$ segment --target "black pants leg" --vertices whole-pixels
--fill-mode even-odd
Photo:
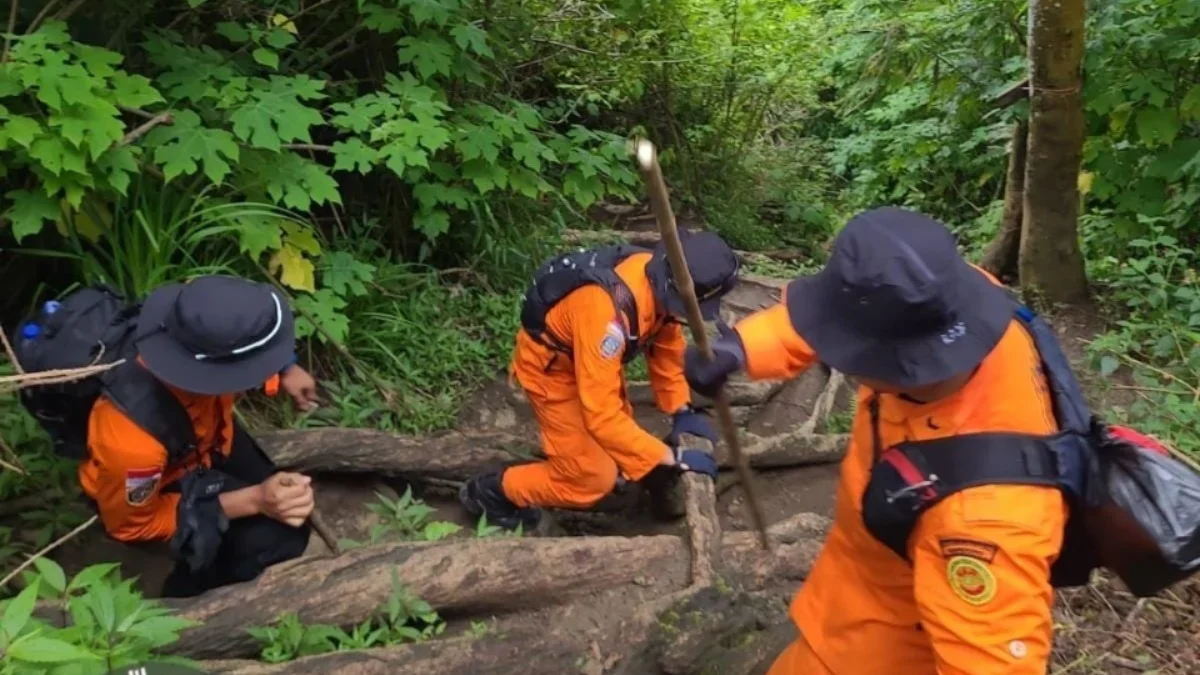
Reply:
[[[309,541],[310,531],[308,524],[295,528],[262,515],[230,520],[229,528],[224,534],[215,561],[208,567],[194,574],[183,561],[179,563],[164,582],[163,597],[185,597],[194,596],[216,587],[255,579],[269,566],[298,557],[303,553]],[[231,491],[259,483],[277,471],[274,465],[250,435],[240,425],[236,425],[230,456],[219,463],[214,463],[214,467],[232,478],[226,485],[225,491]]]

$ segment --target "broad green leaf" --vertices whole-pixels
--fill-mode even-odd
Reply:
[[[286,243],[305,253],[315,257],[321,255],[321,247],[311,228],[302,225],[288,220],[284,220],[279,222],[286,236]]]
[[[66,580],[64,571],[57,563],[44,557],[35,559],[34,564],[42,581],[46,583],[53,590],[61,594],[66,589]]]
[[[424,528],[422,534],[422,538],[426,541],[437,541],[445,538],[462,530],[462,527],[454,523],[442,521],[436,521],[427,524]]]
[[[122,62],[123,58],[119,53],[106,49],[78,42],[72,42],[71,50],[83,66],[94,76],[100,78],[109,78],[118,72],[114,67]]]
[[[139,173],[138,157],[141,149],[133,146],[114,147],[96,160],[96,167],[104,176],[111,188],[123,196],[127,194],[127,190],[131,180],[131,176]]]
[[[62,137],[79,149],[85,144],[93,161],[123,138],[125,131],[123,123],[116,117],[118,110],[105,102],[102,106],[68,106],[61,111],[50,116],[48,120],[49,127],[58,128]]]
[[[294,41],[294,36],[298,35],[298,29],[292,20],[283,14],[275,13],[271,18],[271,24],[276,28],[268,34],[267,42],[273,46],[281,48],[292,42],[285,42],[278,44],[272,42],[271,34],[278,32],[284,33],[293,36],[290,41]]]
[[[10,640],[16,637],[26,625],[31,617],[36,603],[38,592],[38,583],[36,580],[18,594],[15,598],[8,600],[5,604],[3,613],[0,617],[0,631]]]
[[[278,68],[280,61],[278,54],[272,50],[264,48],[258,48],[252,51],[252,58],[258,63],[274,70]]]
[[[332,151],[335,158],[334,171],[347,171],[356,170],[361,174],[365,175],[371,171],[380,158],[379,151],[365,144],[359,138],[352,138],[346,141],[340,141],[332,145]]]
[[[457,10],[460,4],[458,0],[404,0],[403,4],[407,5],[409,12],[418,26],[428,23],[443,25],[447,22],[453,11]]]
[[[119,563],[102,563],[92,565],[80,571],[71,581],[68,586],[68,590],[84,589],[101,580],[106,577],[119,567]]]
[[[1180,112],[1183,119],[1191,121],[1200,120],[1200,83],[1192,86],[1183,98],[1180,107]]]
[[[154,160],[162,166],[165,178],[169,181],[180,175],[192,175],[202,168],[205,175],[214,183],[220,183],[232,170],[229,162],[236,162],[239,157],[239,148],[233,135],[226,131],[204,127],[197,114],[188,109],[177,112],[174,125],[157,127],[146,136],[147,144],[155,147]]]
[[[479,55],[491,57],[493,53],[487,42],[486,32],[474,24],[468,23],[456,26],[450,31],[457,45],[464,51],[472,51]]]
[[[278,219],[270,218],[253,217],[243,219],[239,224],[238,229],[240,250],[254,260],[258,260],[266,250],[278,251],[282,245],[281,237],[282,233],[281,223]]]
[[[500,138],[491,127],[472,125],[463,128],[459,137],[455,142],[455,148],[464,160],[482,159],[489,163],[493,163],[499,158],[500,144]]]
[[[16,660],[34,663],[62,663],[81,660],[98,660],[102,658],[72,644],[53,638],[38,636],[32,636],[12,644],[8,650],[7,655]]]
[[[11,223],[14,239],[19,243],[24,237],[39,233],[46,222],[56,222],[60,217],[60,208],[56,201],[41,191],[33,192],[21,190],[9,191],[5,196],[13,203],[8,210],[2,216]]]
[[[153,85],[150,80],[140,75],[131,75],[124,72],[116,72],[110,79],[110,91],[114,100],[117,104],[132,108],[141,108],[148,105],[164,101],[163,97]]]
[[[268,157],[262,167],[262,172],[256,178],[265,182],[267,192],[273,200],[297,211],[308,211],[313,204],[342,203],[337,184],[324,166],[293,153],[288,152]]]
[[[189,7],[193,9],[197,8],[206,3],[209,0],[186,0]]]
[[[1107,377],[1113,374],[1118,369],[1119,365],[1118,359],[1112,356],[1103,356],[1100,362],[1100,373],[1103,377]]]
[[[37,87],[36,98],[53,110],[59,110],[66,104],[85,104],[96,97],[92,90],[96,80],[84,68],[76,64],[66,63],[63,56],[59,55],[57,60],[44,63],[36,69],[27,69],[22,77],[22,83],[27,87]]]
[[[427,153],[406,139],[390,143],[381,149],[384,159],[385,166],[394,173],[403,178],[407,169],[412,166],[428,166],[428,158]]]
[[[450,221],[448,213],[440,209],[428,211],[419,211],[414,217],[413,225],[419,231],[430,241],[434,241],[441,235],[449,230]]]
[[[34,119],[18,115],[12,115],[0,121],[0,148],[8,141],[15,143],[24,148],[28,149],[37,136],[43,131],[39,122]]]
[[[454,54],[454,47],[433,31],[425,31],[419,36],[410,36],[402,38],[397,42],[398,47],[397,54],[400,63],[412,64],[423,80],[427,80],[436,75],[440,74],[446,76],[450,75]]]
[[[298,337],[306,337],[316,334],[321,342],[327,342],[326,336],[311,325],[309,316],[337,343],[343,343],[349,334],[350,328],[349,320],[341,311],[346,305],[345,301],[328,288],[323,288],[313,294],[300,294],[294,299],[297,310],[296,328]]]
[[[81,174],[88,173],[85,158],[81,151],[66,145],[58,136],[44,135],[34,141],[29,150],[29,156],[37,161],[49,173],[58,176],[65,171]]]
[[[368,291],[366,284],[372,281],[376,267],[370,264],[357,259],[351,254],[345,251],[330,251],[322,257],[321,262],[322,285],[341,297],[366,295]]]
[[[413,187],[414,196],[424,209],[429,210],[441,204],[451,205],[464,209],[468,207],[471,197],[465,190],[457,186],[429,183],[420,183]]]
[[[310,130],[312,126],[324,124],[324,119],[319,111],[304,104],[301,99],[317,99],[325,97],[320,90],[325,82],[303,76],[291,77],[272,76],[268,87],[252,89],[248,94],[246,102],[236,108],[231,115],[233,130],[237,137],[253,146],[271,150],[279,150],[282,143],[296,142],[311,142]]]
[[[394,8],[381,6],[373,3],[365,5],[359,0],[364,27],[379,33],[384,34],[398,31],[405,27],[405,20],[401,12]]]
[[[240,24],[232,22],[220,22],[215,27],[215,32],[230,41],[237,44],[241,44],[250,40],[251,36],[248,30]]]
[[[1158,145],[1170,145],[1175,139],[1179,131],[1179,121],[1177,111],[1172,108],[1161,108],[1147,107],[1139,111],[1137,115],[1137,126],[1139,137],[1143,143],[1152,147]]]
[[[508,171],[504,167],[479,159],[475,159],[462,163],[461,168],[462,177],[473,183],[481,194],[485,194],[498,187],[503,188],[507,186],[509,181]]]
[[[269,261],[268,266],[271,273],[277,275],[281,283],[293,289],[311,292],[315,290],[314,268],[312,262],[303,256],[300,250],[288,244],[284,244]]]

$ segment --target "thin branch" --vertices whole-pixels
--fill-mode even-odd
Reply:
[[[27,477],[28,473],[22,468],[7,462],[6,460],[0,459],[0,467],[14,472]]]
[[[1026,78],[1021,81],[1013,85],[995,97],[990,101],[990,105],[994,108],[1003,109],[1011,106],[1021,100],[1029,98],[1029,78]]]
[[[1,437],[0,440],[0,454],[4,454],[8,456],[11,461],[11,463],[15,465],[15,470],[23,475],[28,475],[19,456],[15,453]]]
[[[15,370],[18,375],[24,374],[25,372],[21,364],[17,358],[14,350],[9,340],[7,334],[0,325],[0,343],[2,343],[7,357],[13,365]]]
[[[143,136],[155,127],[161,124],[173,124],[173,116],[169,113],[163,113],[152,118],[138,127],[131,131],[120,141],[119,146],[123,146],[128,145]]]
[[[147,119],[153,119],[156,114],[137,108],[133,108],[125,106],[117,106],[121,111],[135,115]]]
[[[98,515],[93,515],[91,518],[70,532],[36,553],[19,566],[0,581],[0,587],[3,587],[19,574],[33,564],[35,560],[45,556],[49,553],[88,528],[98,520]]]
[[[302,150],[326,152],[333,152],[332,146],[316,144],[296,143],[294,144],[284,144],[280,146],[284,149],[295,150]]]
[[[4,43],[3,50],[0,54],[0,64],[7,62],[10,48],[10,36],[14,33],[19,4],[18,0],[11,0],[10,13],[7,25],[6,35],[4,39]]]
[[[56,15],[54,19],[65,22],[70,19],[70,17],[88,0],[75,0],[75,2],[65,8]]]
[[[57,4],[59,0],[50,0],[42,10],[38,13],[30,24],[26,32],[27,35],[35,32],[39,27],[42,21]]]

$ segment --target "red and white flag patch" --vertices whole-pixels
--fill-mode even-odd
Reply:
[[[128,504],[132,506],[142,506],[149,502],[156,491],[162,476],[162,468],[156,468],[130,469],[126,471],[125,483],[126,499]]]

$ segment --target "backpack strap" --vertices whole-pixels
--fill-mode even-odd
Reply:
[[[863,497],[863,519],[868,531],[902,558],[908,559],[907,546],[910,535],[922,513],[956,492],[976,486],[993,484],[1061,486],[1059,466],[1053,442],[1045,437],[1015,433],[988,432],[962,435],[924,441],[903,443],[880,454]]]
[[[639,351],[640,322],[637,308],[633,293],[626,283],[613,269],[603,268],[585,270],[581,276],[581,282],[576,288],[589,284],[595,284],[604,288],[612,300],[619,317],[624,317],[628,327],[625,340],[625,347],[622,359],[623,363],[627,363],[636,358]],[[545,318],[548,313],[549,306],[538,312],[538,320],[528,320],[525,324],[526,330],[534,340],[546,347],[570,357],[573,351],[571,346],[553,334],[545,324]]]
[[[124,414],[166,448],[168,467],[179,464],[195,451],[198,445],[190,416],[175,396],[156,378],[134,361],[129,361],[104,374],[102,381],[103,394]]]

